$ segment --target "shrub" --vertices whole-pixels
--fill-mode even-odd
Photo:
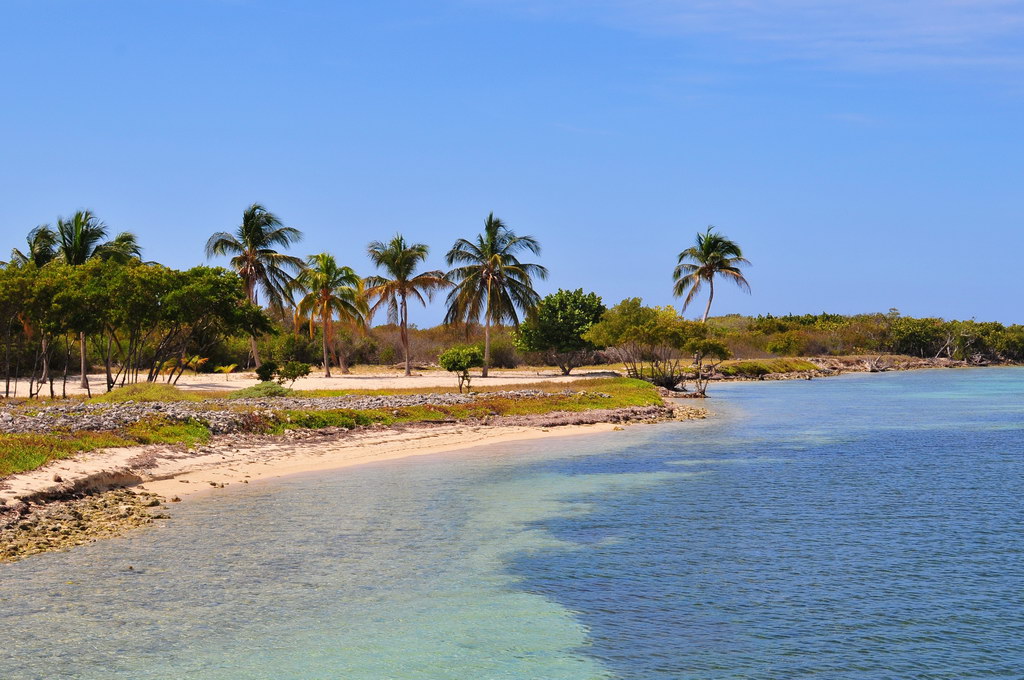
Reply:
[[[309,375],[311,370],[310,364],[296,361],[289,361],[276,371],[277,382],[282,385],[287,381],[290,381],[289,386],[292,386],[298,378],[304,377]]]
[[[272,361],[268,361],[263,363],[254,370],[258,378],[262,382],[268,382],[272,380],[278,369],[278,365]]]
[[[451,347],[439,356],[438,362],[445,370],[455,373],[458,379],[458,387],[461,394],[464,384],[468,390],[470,386],[469,368],[483,367],[483,353],[479,347],[471,346],[467,347]]]
[[[785,356],[800,356],[804,351],[804,344],[799,336],[795,333],[791,331],[776,336],[766,344],[766,350],[770,353]]]
[[[490,367],[495,368],[500,368],[513,369],[518,367],[520,363],[520,358],[512,341],[507,338],[500,337],[491,341],[490,362]],[[480,346],[482,352],[482,343]]]
[[[397,362],[398,355],[394,347],[390,345],[386,345],[378,352],[378,362],[383,365],[391,365]]]
[[[231,393],[228,397],[230,399],[254,398],[278,397],[292,395],[294,391],[279,384],[271,381],[264,381],[257,384]]]

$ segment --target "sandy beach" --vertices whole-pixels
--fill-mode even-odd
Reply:
[[[397,371],[385,371],[377,366],[359,366],[347,375],[341,375],[336,367],[331,378],[324,377],[320,369],[315,369],[311,375],[297,380],[291,387],[297,390],[382,390],[420,388],[437,388],[454,389],[457,383],[453,374],[440,370],[415,371],[411,377]],[[488,377],[484,378],[474,372],[472,383],[473,389],[486,389],[492,387],[507,387],[542,382],[560,383],[593,377],[613,377],[619,375],[612,366],[605,370],[582,370],[563,377],[558,370],[543,368],[492,369]],[[223,375],[209,374],[185,374],[174,384],[179,389],[208,393],[233,391],[258,384],[258,379],[252,371]],[[106,377],[102,374],[89,374],[90,393],[97,395],[106,392]],[[86,395],[77,376],[71,376],[63,387],[68,395]],[[28,397],[28,379],[17,381],[12,380],[10,388],[13,396],[16,388],[18,397]],[[62,394],[61,375],[54,375],[54,390],[57,397]],[[44,386],[41,397],[49,396],[49,388]],[[0,382],[0,395],[4,385]]]
[[[623,428],[614,422],[604,422],[615,414],[594,412],[590,414],[573,414],[573,418],[590,417],[595,421],[587,424],[491,425],[476,423],[415,424],[387,427],[370,427],[347,431],[330,428],[322,430],[294,430],[278,436],[237,434],[219,436],[206,445],[190,449],[175,445],[154,445],[108,449],[59,460],[32,471],[11,475],[0,481],[0,506],[13,507],[22,502],[37,503],[110,488],[123,487],[155,493],[172,501],[202,492],[269,478],[469,448],[485,444],[597,432],[609,432]],[[702,418],[707,414],[701,407],[677,408],[677,418]]]

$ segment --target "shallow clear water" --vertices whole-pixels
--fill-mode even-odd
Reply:
[[[603,435],[552,439],[368,466],[232,489],[172,508],[173,519],[130,536],[0,567],[0,678],[395,679],[760,678],[1024,678],[1024,369],[984,369],[853,376],[818,381],[713,385],[715,419],[699,423],[671,423]]]

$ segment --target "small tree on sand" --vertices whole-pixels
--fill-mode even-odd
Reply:
[[[463,385],[468,390],[470,386],[470,379],[469,368],[482,367],[484,363],[483,353],[479,347],[471,346],[467,347],[454,347],[447,350],[440,355],[438,361],[442,368],[457,375],[459,392],[463,392]]]
[[[683,351],[693,356],[695,369],[694,378],[694,396],[701,398],[706,397],[706,390],[710,380],[710,376],[714,374],[717,367],[721,362],[729,358],[730,354],[728,349],[722,342],[704,337],[695,337],[683,345]]]

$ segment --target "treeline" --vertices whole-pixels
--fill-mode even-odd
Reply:
[[[741,357],[853,355],[873,353],[892,353],[924,358],[942,357],[975,363],[1024,361],[1024,326],[986,322],[907,317],[892,309],[887,313],[843,315],[825,313],[800,315],[746,317],[735,315],[709,318],[708,322],[735,356]]]
[[[725,358],[893,353],[925,357],[943,356],[976,363],[1024,361],[1024,327],[981,322],[906,318],[893,309],[888,314],[709,317],[716,279],[724,279],[750,291],[742,269],[748,263],[738,245],[710,227],[676,258],[673,293],[683,299],[682,308],[645,306],[639,298],[630,298],[608,309],[595,293],[562,290],[542,298],[533,288],[534,280],[548,276],[544,266],[519,260],[520,254],[540,255],[539,240],[517,234],[491,213],[479,234],[455,241],[444,257],[449,271],[421,271],[430,249],[397,233],[390,241],[371,241],[366,250],[378,273],[363,277],[325,252],[301,258],[279,251],[299,243],[303,235],[258,204],[251,205],[234,232],[215,232],[205,245],[208,257],[228,257],[230,270],[203,266],[181,271],[144,261],[134,235],[125,231],[106,241],[108,228],[87,210],[29,231],[24,252],[15,248],[0,269],[0,333],[5,394],[11,396],[20,379],[28,379],[28,396],[64,394],[69,374],[77,374],[86,389],[89,368],[102,367],[108,388],[141,381],[176,381],[186,372],[231,371],[268,362],[319,364],[329,377],[332,363],[346,373],[353,364],[397,365],[435,364],[442,352],[455,346],[480,345],[484,376],[488,367],[513,368],[521,364],[558,366],[565,374],[585,364],[623,363],[629,375],[672,387],[685,377],[701,384]],[[438,292],[445,293],[445,324],[419,330],[409,323],[409,304],[425,305]],[[708,296],[700,322],[683,319],[682,312],[706,288]],[[388,324],[372,326],[377,314],[385,314]]]
[[[272,322],[260,308],[248,302],[240,277],[224,269],[199,266],[182,272],[133,259],[126,262],[95,258],[77,266],[54,260],[40,267],[31,262],[0,267],[0,335],[3,341],[2,365],[5,396],[16,395],[17,379],[28,379],[28,396],[66,394],[67,376],[99,363],[105,370],[107,388],[142,381],[154,381],[160,374],[173,383],[187,370],[202,367],[209,355],[231,337],[273,332]]]

